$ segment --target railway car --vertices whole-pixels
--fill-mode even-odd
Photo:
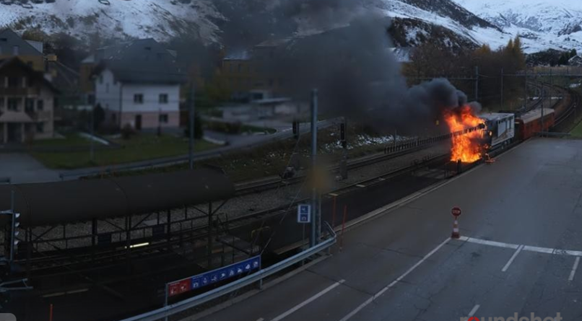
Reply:
[[[510,144],[515,137],[515,114],[511,113],[485,113],[478,116],[485,120],[487,131],[486,138],[486,142],[490,149],[492,149]]]
[[[518,135],[517,135],[520,140],[526,140],[532,137],[539,132],[548,132],[555,124],[555,113],[554,109],[545,108],[543,109],[536,109],[522,115],[516,119],[516,124]],[[543,122],[542,119],[542,114],[543,116]]]

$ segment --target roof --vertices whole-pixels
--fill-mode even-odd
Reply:
[[[241,50],[239,51],[227,54],[224,58],[224,60],[250,60],[252,57],[251,53],[247,50]]]
[[[480,118],[488,120],[497,120],[506,118],[513,117],[516,115],[512,113],[483,113],[478,115]]]
[[[232,182],[222,171],[206,168],[189,171],[183,171],[117,178],[29,184],[0,185],[0,209],[10,209],[11,192],[15,191],[15,211],[21,214],[21,226],[26,227],[41,226],[88,221],[95,219],[103,219],[150,213],[187,206],[228,199],[234,195],[234,186]]]
[[[33,121],[26,113],[7,110],[0,114],[0,123],[32,123]]]
[[[540,109],[535,109],[524,114],[520,117],[524,123],[529,123],[533,121],[537,120],[541,118],[542,111],[541,107]],[[547,108],[543,108],[544,117],[545,116],[555,113],[554,109]]]
[[[186,82],[186,75],[175,62],[175,57],[163,46],[153,39],[141,39],[128,44],[123,44],[100,49],[95,55],[95,59],[99,64],[94,73],[98,74],[106,69],[111,70],[114,74],[117,80],[124,83],[180,84]]]
[[[5,29],[0,32],[0,53],[5,54],[9,54],[13,53],[14,46],[18,46],[19,55],[29,55],[42,56],[42,52],[41,52],[27,41],[22,39],[20,36],[10,29]]]
[[[54,84],[49,81],[45,78],[43,73],[35,70],[30,66],[17,57],[11,57],[13,58],[4,59],[0,60],[0,71],[5,67],[10,66],[8,65],[16,64],[27,72],[34,77],[33,79],[39,80],[50,89],[55,93],[61,92],[54,86]]]

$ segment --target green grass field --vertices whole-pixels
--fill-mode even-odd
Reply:
[[[89,146],[91,141],[87,139],[76,134],[70,134],[62,138],[46,139],[33,141],[32,146],[35,147],[56,147],[77,146]]]
[[[581,121],[570,133],[571,135],[575,137],[582,137],[582,123]]]
[[[109,150],[95,150],[95,158],[93,162],[90,159],[89,147],[87,151],[77,152],[34,152],[31,154],[49,168],[62,169],[73,169],[98,166],[106,166],[160,158],[183,155],[188,153],[188,143],[187,139],[177,137],[169,135],[163,135],[159,137],[153,134],[140,134],[128,140],[119,139],[113,140],[122,146],[122,148]],[[196,152],[205,151],[219,146],[202,140],[196,140],[195,147]]]

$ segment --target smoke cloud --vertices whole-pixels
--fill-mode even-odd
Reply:
[[[401,132],[414,133],[434,126],[435,121],[441,117],[443,110],[467,104],[467,96],[444,79],[439,79],[407,89],[405,80],[400,73],[400,67],[391,50],[392,46],[388,32],[390,20],[378,10],[370,9],[369,0],[298,0],[276,1],[272,3],[270,19],[258,8],[256,0],[248,0],[247,5],[241,4],[237,8],[240,17],[253,17],[253,19],[239,19],[231,22],[230,29],[236,29],[235,36],[225,36],[225,45],[229,50],[252,49],[255,60],[260,62],[259,68],[268,76],[269,82],[281,83],[286,95],[300,101],[308,101],[311,88],[319,88],[320,110],[330,116],[346,116],[351,120],[365,123],[379,130],[391,131],[396,128]],[[249,11],[241,12],[242,8],[249,8],[254,14]]]

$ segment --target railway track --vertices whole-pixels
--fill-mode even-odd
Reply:
[[[372,165],[399,157],[428,148],[436,143],[451,139],[451,134],[446,134],[424,139],[407,141],[397,145],[388,146],[384,149],[384,153],[358,159],[352,161],[348,161],[347,166],[348,171]],[[298,184],[304,181],[306,177],[303,175],[288,179],[284,179],[277,177],[270,178],[264,180],[238,184],[236,187],[236,195],[241,196],[277,188],[283,186]],[[340,169],[339,165],[334,165],[329,168],[329,172],[337,173]]]

